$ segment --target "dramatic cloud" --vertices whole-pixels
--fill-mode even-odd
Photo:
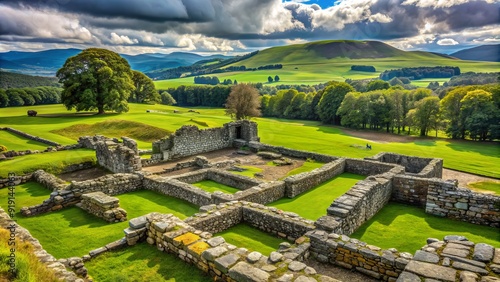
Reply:
[[[171,50],[187,50],[199,52],[247,52],[255,49],[293,42],[326,39],[364,39],[388,41],[400,48],[445,51],[471,45],[499,41],[500,1],[496,0],[347,0],[331,1],[332,5],[327,8],[323,2],[303,0],[284,1],[278,0],[153,0],[149,1],[133,0],[55,0],[51,1],[3,0],[0,4],[0,42],[5,48],[4,42],[27,42],[33,48],[39,44],[79,44],[83,46],[104,46],[111,49],[144,50],[160,47],[162,51]]]

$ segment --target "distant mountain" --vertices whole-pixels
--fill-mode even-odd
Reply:
[[[0,53],[0,69],[7,71],[33,75],[54,76],[58,69],[63,65],[67,58],[74,56],[83,51],[78,49],[52,49],[47,51],[31,52],[9,51],[11,52]],[[138,70],[142,72],[148,72],[160,69],[167,69],[182,66],[188,66],[202,60],[218,58],[231,58],[226,56],[221,55],[203,56],[191,53],[176,52],[169,54],[154,53],[134,55],[122,55],[129,63],[134,70]]]
[[[335,40],[328,40],[324,41],[310,42],[309,43],[275,47],[262,50],[256,55],[232,65],[237,66],[255,67],[272,64],[308,64],[325,62],[336,59],[382,59],[386,58],[395,59],[401,58],[407,60],[428,60],[450,58],[446,55],[420,51],[404,51],[391,46],[382,42],[376,41]]]
[[[485,45],[466,49],[450,54],[450,56],[458,58],[463,60],[486,61],[496,62],[500,62],[500,43],[495,45]]]

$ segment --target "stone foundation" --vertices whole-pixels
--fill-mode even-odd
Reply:
[[[122,137],[123,141],[123,144],[117,143],[113,141],[102,141],[96,142],[96,155],[99,165],[115,173],[133,173],[142,169],[141,159],[138,153],[137,144],[134,140],[126,137]]]
[[[98,217],[103,219],[108,222],[119,222],[127,220],[127,212],[123,209],[119,207],[119,199],[114,197],[109,196],[101,192],[95,192],[82,195],[82,199],[80,205],[82,209]]]

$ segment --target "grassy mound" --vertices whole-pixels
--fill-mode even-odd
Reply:
[[[145,142],[151,142],[163,138],[172,132],[170,131],[138,122],[122,120],[110,120],[91,124],[77,124],[64,128],[56,130],[52,130],[51,132],[77,140],[81,136],[104,135],[110,137],[120,137],[125,136]]]

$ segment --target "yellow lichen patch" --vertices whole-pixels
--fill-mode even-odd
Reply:
[[[189,249],[199,255],[204,251],[211,247],[206,243],[207,242],[200,241],[188,247],[188,249]]]
[[[200,237],[193,233],[189,232],[174,238],[174,241],[180,242],[184,245],[188,245],[200,239]]]

